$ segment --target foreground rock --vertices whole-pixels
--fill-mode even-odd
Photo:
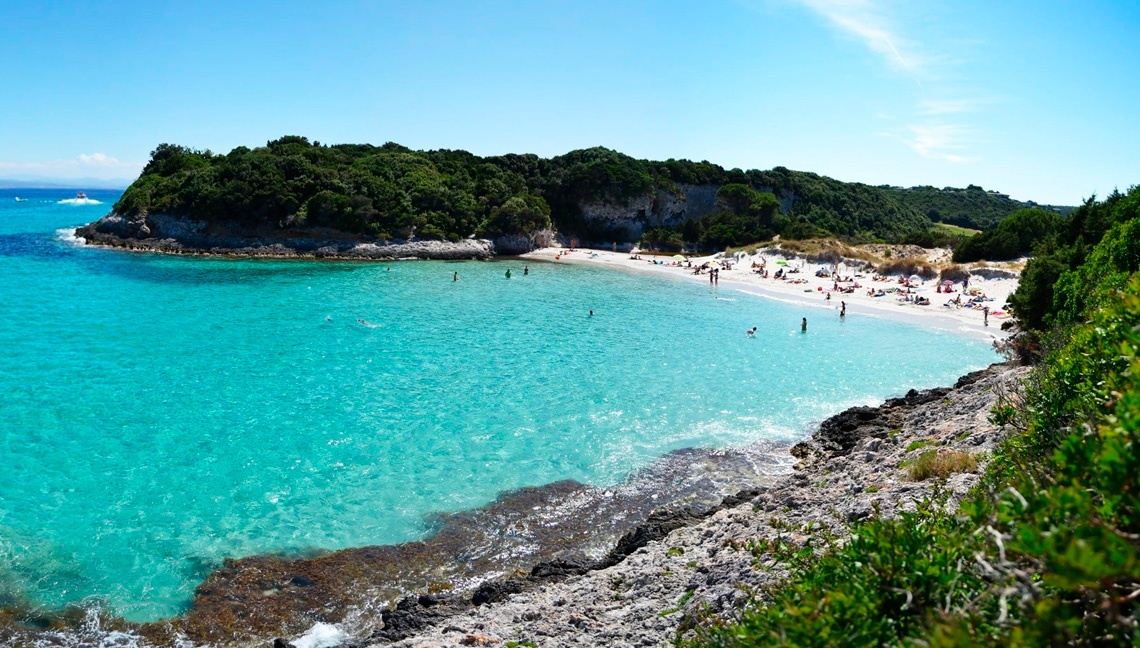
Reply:
[[[773,560],[763,560],[759,570],[747,545],[759,537],[788,536],[787,526],[801,528],[811,522],[844,533],[847,524],[870,516],[876,506],[884,517],[915,508],[916,503],[934,492],[934,481],[910,482],[904,465],[929,448],[955,449],[976,454],[992,449],[1002,432],[986,418],[1001,389],[1018,381],[1027,370],[1006,365],[998,365],[964,377],[954,387],[910,393],[876,408],[853,408],[826,421],[810,442],[794,447],[800,460],[794,473],[771,486],[728,499],[718,507],[657,515],[625,536],[607,558],[591,564],[542,564],[523,577],[482,586],[473,597],[410,597],[384,614],[383,627],[355,640],[358,645],[395,646],[402,648],[481,645],[592,646],[662,646],[689,629],[706,612],[728,618],[737,613],[747,598],[746,590],[774,582],[783,576]],[[977,473],[952,474],[945,483],[951,507],[979,480]],[[803,542],[807,536],[792,534],[793,538]]]
[[[470,238],[457,241],[422,240],[385,241],[328,229],[291,230],[265,226],[249,227],[234,223],[205,223],[167,215],[143,215],[128,217],[113,213],[76,230],[76,235],[90,244],[133,250],[173,254],[281,258],[364,259],[390,260],[408,258],[452,260],[485,259],[498,255],[518,255],[551,244],[554,233],[547,231],[485,239]]]

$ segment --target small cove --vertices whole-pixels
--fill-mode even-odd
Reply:
[[[989,345],[942,331],[871,317],[834,318],[825,312],[706,286],[591,267],[532,263],[525,277],[522,261],[372,263],[184,258],[80,248],[57,232],[102,216],[108,207],[59,205],[66,192],[39,192],[37,202],[17,203],[0,191],[0,343],[8,351],[0,360],[0,458],[9,469],[0,474],[0,595],[48,607],[95,601],[129,620],[152,620],[182,613],[197,584],[225,558],[277,552],[289,555],[418,539],[433,531],[439,515],[485,506],[504,491],[570,479],[607,488],[673,450],[692,447],[737,448],[769,441],[794,442],[815,422],[850,405],[872,403],[910,389],[943,385],[996,359]],[[804,314],[812,321],[807,336],[797,330]],[[92,193],[106,204],[116,197]]]

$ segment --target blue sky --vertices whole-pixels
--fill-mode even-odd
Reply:
[[[222,151],[296,133],[327,143],[395,141],[414,148],[454,148],[485,155],[526,151],[548,156],[599,144],[639,157],[706,159],[728,167],[769,168],[779,165],[872,184],[959,186],[974,183],[1021,198],[1066,205],[1140,182],[1140,2],[997,2],[977,0],[742,0],[591,2],[169,2],[0,2],[0,68],[4,73],[0,118],[0,176],[133,178],[160,141]]]

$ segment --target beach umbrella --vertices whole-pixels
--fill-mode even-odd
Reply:
[[[909,281],[916,282],[920,282],[921,278],[917,275],[912,275],[909,277]]]
[[[777,260],[775,263],[778,265],[783,265],[785,266],[789,264],[786,262],[788,261],[780,259],[782,260]]]
[[[680,254],[675,254],[672,258],[682,261],[688,260],[686,258],[686,257]]]
[[[716,268],[717,269],[721,268],[721,265],[717,262],[714,261],[709,264],[711,269],[712,268]]]

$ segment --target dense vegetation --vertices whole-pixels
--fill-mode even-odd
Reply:
[[[940,222],[967,228],[986,230],[994,228],[1003,218],[1025,207],[1023,203],[995,193],[991,193],[976,185],[969,185],[966,189],[947,187],[941,190],[931,186],[914,187],[907,189],[881,187],[897,198],[901,204],[911,208],[935,222]]]
[[[960,242],[954,249],[954,261],[961,263],[982,260],[998,261],[1014,259],[1031,253],[1038,244],[1053,236],[1062,219],[1055,213],[1039,209],[1022,209],[1001,220],[995,229],[983,232]]]
[[[1137,249],[1138,241],[1136,219],[1140,217],[1140,187],[1135,187],[1126,194],[1115,192],[1102,202],[1092,197],[1060,223],[1053,233],[1037,244],[1037,255],[1027,263],[1016,292],[1010,297],[1010,305],[1022,328],[1042,332],[1051,326],[1068,326],[1078,321],[1087,307],[1098,305],[1123,273],[1135,272],[1138,268]]]
[[[947,513],[939,501],[929,501],[896,519],[873,518],[854,527],[852,539],[843,545],[820,531],[799,530],[813,537],[814,547],[781,542],[756,544],[757,556],[777,556],[791,569],[791,580],[764,593],[735,624],[705,626],[692,643],[697,646],[1119,646],[1140,644],[1140,451],[1140,232],[1140,188],[1125,195],[1115,194],[1101,203],[1091,199],[1062,224],[1048,251],[1030,263],[1060,282],[1036,315],[1038,324],[1053,323],[1051,346],[1020,391],[1000,399],[990,417],[1012,431],[991,460],[982,481],[957,513]],[[1028,289],[1040,296],[1041,285]]]
[[[254,149],[239,147],[225,155],[168,144],[158,146],[139,178],[125,192],[114,208],[121,214],[166,213],[211,222],[233,222],[252,227],[304,228],[321,227],[386,239],[416,237],[455,240],[474,235],[527,233],[554,224],[564,234],[607,243],[618,235],[603,224],[583,218],[583,205],[599,203],[628,207],[631,199],[679,194],[683,185],[711,185],[725,190],[720,210],[691,225],[660,232],[661,238],[713,247],[754,242],[780,232],[794,238],[825,233],[868,240],[893,240],[930,229],[930,220],[882,189],[778,167],[769,171],[726,169],[708,162],[639,160],[604,148],[586,149],[547,159],[531,155],[481,157],[459,150],[414,151],[399,145],[324,145],[291,135]],[[750,204],[758,196],[770,195],[762,206]],[[781,203],[789,207],[786,215],[774,208]]]

